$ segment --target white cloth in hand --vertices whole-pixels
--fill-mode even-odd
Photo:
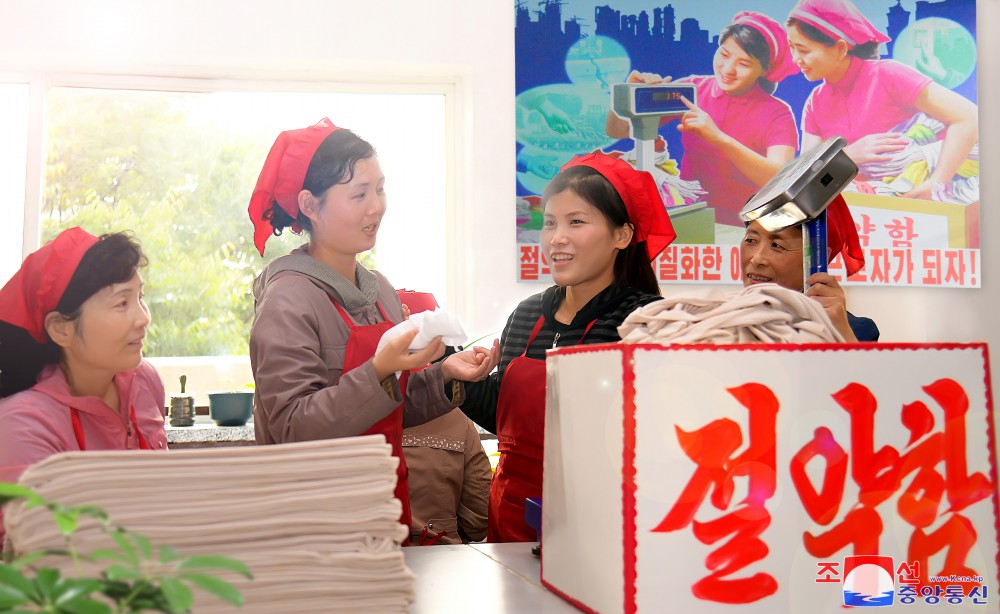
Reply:
[[[382,349],[391,340],[405,333],[415,329],[420,330],[408,347],[411,352],[418,351],[427,347],[435,337],[441,337],[444,344],[448,346],[461,346],[467,339],[467,335],[456,317],[440,309],[436,309],[432,311],[425,311],[410,315],[408,319],[394,326],[383,334],[377,345],[376,353]]]

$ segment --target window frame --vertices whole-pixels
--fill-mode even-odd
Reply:
[[[233,92],[295,92],[363,94],[431,94],[444,96],[445,190],[444,223],[445,297],[438,297],[462,320],[470,305],[459,288],[468,278],[461,259],[455,255],[466,253],[468,238],[471,234],[471,218],[456,203],[472,201],[469,183],[463,180],[470,170],[471,162],[466,152],[471,151],[470,90],[462,75],[433,75],[427,78],[396,75],[368,76],[359,80],[335,74],[281,75],[240,74],[230,71],[225,73],[195,75],[177,74],[109,74],[74,72],[0,73],[0,82],[27,84],[29,88],[28,128],[22,249],[22,260],[40,246],[42,197],[44,188],[46,99],[50,88],[75,88],[202,93]]]

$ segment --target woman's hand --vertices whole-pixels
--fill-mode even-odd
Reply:
[[[935,80],[939,83],[946,84],[955,73],[955,71],[944,67],[940,60],[933,52],[930,45],[925,44],[921,46],[921,53],[916,59],[916,67],[919,71]]]
[[[717,126],[713,119],[704,111],[689,101],[686,97],[682,96],[680,100],[690,109],[682,115],[678,129],[682,132],[690,133],[696,135],[711,144],[718,144],[725,135],[722,132]]]
[[[553,155],[545,155],[541,154],[535,155],[526,155],[522,152],[521,156],[524,160],[527,171],[547,180],[553,178],[558,172],[560,167],[557,162],[557,157]]]
[[[435,337],[427,347],[410,354],[408,347],[419,332],[418,328],[402,334],[388,342],[381,350],[376,353],[372,360],[379,382],[397,372],[413,369],[424,366],[443,355],[445,347],[440,337]]]
[[[901,133],[894,132],[868,134],[845,147],[843,151],[858,165],[891,161],[894,153],[903,150],[911,140]]]
[[[542,115],[550,129],[559,134],[565,134],[577,131],[569,115],[546,98],[541,103],[536,110]]]
[[[626,83],[635,83],[652,84],[669,83],[673,78],[669,76],[663,77],[655,73],[642,72],[634,70],[627,76]]]
[[[454,380],[474,382],[484,380],[499,362],[500,354],[499,341],[495,339],[493,345],[489,350],[475,345],[471,350],[467,350],[451,355],[442,362],[442,375],[446,384]]]
[[[931,177],[927,177],[929,178],[919,184],[909,191],[900,196],[904,198],[931,200],[933,195],[933,188],[940,183],[936,181]]]
[[[847,342],[858,342],[850,326],[847,318],[846,297],[843,289],[835,277],[825,272],[811,274],[806,281],[811,287],[804,293],[820,303],[836,328],[845,338]]]

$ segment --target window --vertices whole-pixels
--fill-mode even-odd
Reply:
[[[388,208],[376,248],[365,257],[397,286],[433,292],[443,303],[446,297],[445,228],[445,96],[441,94],[387,94],[243,91],[206,92],[50,87],[46,97],[46,149],[41,221],[44,242],[70,226],[79,225],[94,233],[133,229],[151,261],[146,273],[147,298],[153,317],[146,350],[148,356],[201,356],[246,355],[253,305],[250,289],[254,278],[268,261],[306,240],[290,233],[270,241],[263,260],[255,250],[246,208],[266,153],[281,130],[307,126],[326,116],[374,144],[387,178]]]

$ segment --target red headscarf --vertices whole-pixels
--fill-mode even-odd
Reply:
[[[788,16],[811,25],[834,40],[843,39],[851,48],[871,42],[884,43],[892,40],[874,27],[861,11],[848,0],[799,0]]]
[[[0,319],[25,330],[39,343],[46,343],[47,337],[44,326],[44,317],[55,309],[86,251],[98,242],[97,238],[77,226],[61,232],[56,238],[28,256],[20,268],[0,291]]]
[[[625,161],[605,154],[592,153],[572,159],[561,168],[562,171],[575,166],[585,166],[595,169],[610,182],[625,204],[629,219],[634,227],[633,242],[646,241],[647,252],[651,261],[677,237],[667,213],[659,188],[650,173],[637,170]]]
[[[743,11],[734,16],[732,23],[749,26],[761,34],[769,47],[769,68],[763,76],[772,83],[778,83],[787,77],[798,73],[799,69],[792,56],[784,26],[772,18],[759,12]]]
[[[827,245],[831,261],[838,253],[842,254],[848,277],[853,275],[865,266],[865,260],[856,226],[848,206],[842,195],[838,195],[827,207]]]
[[[270,222],[262,218],[275,201],[282,210],[294,219],[299,215],[298,195],[302,190],[306,173],[316,151],[325,138],[338,129],[327,117],[311,127],[281,132],[268,153],[248,207],[249,216],[254,226],[254,243],[262,256],[266,242],[275,230]],[[292,225],[293,232],[300,232],[298,225]]]

